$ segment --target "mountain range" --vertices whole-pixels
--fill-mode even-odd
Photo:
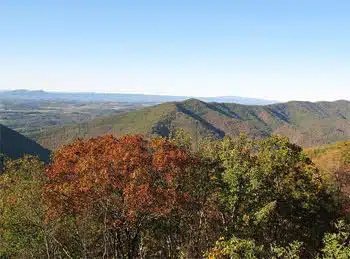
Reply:
[[[53,100],[76,101],[87,102],[85,101],[107,102],[135,103],[133,104],[141,103],[154,103],[152,104],[174,101],[183,101],[192,97],[187,96],[156,95],[136,94],[108,93],[79,92],[75,93],[59,92],[49,92],[41,90],[29,91],[31,90],[15,90],[11,91],[0,91],[0,99],[15,99],[17,100],[22,99],[29,100],[27,99],[36,100]],[[232,96],[221,96],[217,97],[195,97],[203,101],[212,102],[230,102],[244,104],[267,104],[276,103],[276,101],[262,99]]]
[[[246,105],[231,103],[205,102],[195,99],[190,99],[185,101],[175,102],[170,102],[116,115],[98,118],[88,122],[43,130],[40,134],[31,136],[45,147],[52,150],[78,137],[90,137],[107,134],[121,135],[132,134],[157,135],[166,136],[180,128],[189,133],[195,141],[201,137],[220,138],[227,136],[236,136],[242,133],[255,138],[261,138],[273,135],[281,135],[289,137],[291,141],[305,147],[310,147],[350,139],[350,102],[343,100],[332,102],[302,102],[296,101],[265,105]]]

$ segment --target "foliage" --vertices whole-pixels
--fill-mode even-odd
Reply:
[[[301,257],[302,253],[302,243],[298,241],[294,241],[285,247],[271,246],[271,250],[272,256],[273,259],[281,258],[296,259],[303,258]]]
[[[56,151],[50,164],[46,166],[36,158],[32,157],[5,161],[4,173],[0,175],[0,257],[21,258],[199,258],[205,257],[210,258],[318,258],[347,258],[349,251],[349,231],[347,227],[347,211],[342,210],[344,200],[337,185],[333,185],[315,165],[301,148],[283,137],[272,137],[265,139],[251,139],[243,135],[237,138],[213,139],[195,139],[184,131],[174,130],[169,139],[158,137],[149,139],[138,135],[117,138],[111,135],[84,140],[80,138]],[[343,219],[337,226],[338,230],[334,231],[334,225],[339,219]],[[199,113],[203,108],[200,102],[196,108]]]
[[[297,259],[301,258],[301,252],[302,242],[294,241],[285,247],[279,247],[275,245],[271,245],[270,247],[266,248],[262,245],[257,245],[255,241],[251,239],[240,239],[234,236],[230,240],[226,241],[220,240],[215,244],[217,245],[206,254],[206,258],[210,259],[227,258],[234,259],[245,258],[249,259],[268,258],[276,259],[279,258]]]
[[[85,141],[79,140],[57,151],[53,158],[53,162],[47,170],[48,183],[45,188],[45,196],[49,209],[49,219],[61,217],[67,217],[73,220],[77,226],[77,230],[83,231],[87,219],[92,218],[97,222],[101,237],[104,243],[100,245],[105,247],[105,254],[126,257],[134,257],[152,234],[155,239],[154,230],[155,226],[162,228],[162,232],[157,233],[159,242],[165,239],[172,246],[182,246],[180,237],[177,241],[176,236],[194,235],[186,230],[191,225],[196,224],[195,217],[203,218],[200,206],[206,205],[206,193],[209,189],[203,189],[206,179],[201,179],[206,173],[194,170],[200,168],[199,159],[183,148],[177,146],[170,141],[160,138],[156,138],[151,141],[146,140],[139,136],[128,136],[117,139],[111,136],[106,136]],[[79,241],[84,245],[80,249],[83,254],[89,253],[90,247],[84,240]],[[158,253],[167,254],[175,252],[162,249]],[[90,245],[96,245],[96,241]]]
[[[254,240],[250,239],[240,239],[234,236],[230,240],[226,241],[222,239],[216,242],[216,246],[206,253],[206,258],[210,259],[225,258],[249,258],[253,259],[258,258],[271,258],[275,259],[279,258],[294,259],[304,258],[302,255],[302,243],[298,241],[294,241],[285,247],[281,247],[273,245],[267,248],[262,245],[258,246]],[[350,237],[349,226],[343,221],[339,221],[336,225],[336,233],[325,233],[323,240],[324,246],[314,258],[325,259],[348,259],[350,256]]]
[[[229,257],[227,258],[237,259],[242,258],[253,259],[260,258],[263,252],[263,246],[257,246],[254,240],[248,239],[240,239],[234,236],[230,240],[226,241],[222,239],[217,242],[215,247],[205,256],[209,259],[224,258]]]
[[[350,229],[348,225],[347,227],[344,221],[341,221],[336,225],[337,233],[327,233],[324,238],[324,246],[321,252],[322,255],[321,258],[329,259],[333,258],[340,259],[346,259],[350,257]]]
[[[332,223],[339,215],[338,205],[325,187],[323,180],[317,169],[300,147],[290,143],[285,137],[275,137],[254,141],[242,136],[237,139],[227,139],[223,141],[219,153],[225,169],[223,177],[229,188],[223,197],[230,209],[230,213],[226,216],[233,222],[230,232],[241,237],[255,240],[258,245],[262,244],[266,247],[272,243],[283,247],[296,240],[302,241],[308,253],[313,253],[315,248],[319,247],[324,232],[330,228]]]
[[[347,214],[350,212],[350,163],[349,159],[350,155],[350,142],[341,142],[308,150],[309,155],[318,167],[322,170],[323,174],[336,183],[335,187],[340,189],[344,195],[343,196],[341,201],[344,206],[344,213]]]
[[[15,257],[19,255],[26,258],[31,258],[44,257],[46,252],[48,229],[44,222],[44,209],[40,201],[43,183],[44,164],[35,158],[27,156],[21,159],[12,161],[6,161],[3,174],[0,177],[0,256],[8,256]]]

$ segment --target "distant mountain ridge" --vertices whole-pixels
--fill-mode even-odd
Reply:
[[[207,102],[211,102],[228,103],[233,103],[251,105],[266,105],[270,104],[279,103],[278,101],[262,99],[255,98],[251,98],[235,96],[219,96],[215,97],[200,97],[196,99]]]
[[[7,127],[1,124],[0,125],[0,154],[4,155],[4,156],[12,159],[16,159],[21,157],[26,154],[37,156],[44,162],[49,162],[50,151],[48,149],[44,148],[40,145],[34,141]]]
[[[289,137],[291,141],[305,147],[310,147],[350,139],[350,102],[344,100],[333,102],[301,102],[297,101],[267,105],[246,105],[230,103],[222,103],[214,102],[208,103],[195,99],[190,99],[185,101],[165,103],[135,111],[127,112],[114,116],[102,117],[88,122],[75,125],[69,125],[44,131],[40,134],[33,136],[37,141],[47,148],[54,149],[78,137],[90,137],[107,134],[121,135],[132,134],[157,135],[167,136],[177,129],[182,128],[191,135],[195,140],[204,137],[221,138],[225,136],[236,136],[242,133],[255,138],[262,138],[276,134]]]
[[[101,93],[77,92],[73,93],[61,92],[48,92],[41,90],[15,90],[11,91],[0,91],[0,99],[2,98],[9,99],[13,98],[20,99],[30,99],[53,100],[61,100],[92,101],[97,101],[101,102],[106,101],[110,101],[134,103],[159,103],[175,101],[183,101],[192,97],[184,96],[156,95],[138,94],[109,93]],[[231,102],[245,104],[267,104],[276,103],[277,101],[266,100],[262,99],[252,98],[233,96],[222,96],[220,97],[198,97],[199,100],[210,102]]]

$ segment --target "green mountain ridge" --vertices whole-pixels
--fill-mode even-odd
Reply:
[[[79,137],[92,137],[107,134],[121,135],[132,134],[156,135],[167,136],[176,129],[182,128],[195,139],[203,137],[221,138],[225,136],[236,136],[242,133],[255,138],[261,138],[273,135],[281,135],[289,137],[292,141],[304,147],[310,147],[350,139],[350,102],[343,100],[332,102],[306,102],[296,101],[267,105],[246,105],[230,103],[209,103],[194,99],[189,99],[181,102],[170,102],[112,116],[98,118],[89,122],[48,129],[39,134],[31,136],[45,147],[50,149],[54,149]]]
[[[0,125],[0,154],[4,155],[4,156],[12,159],[16,159],[21,157],[26,154],[37,156],[44,162],[48,162],[50,155],[50,151],[40,145],[34,141],[7,127],[1,124]]]

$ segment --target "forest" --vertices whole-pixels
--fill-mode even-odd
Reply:
[[[334,258],[345,259],[350,257],[350,237],[349,196],[344,190],[343,182],[337,176],[342,172],[348,173],[350,161],[348,152],[338,157],[342,168],[336,168],[337,172],[321,169],[311,158],[321,152],[307,152],[284,137],[274,136],[262,139],[252,139],[244,135],[216,140],[202,140],[194,145],[191,138],[180,131],[170,137],[144,137],[140,135],[117,137],[109,135],[87,139],[78,139],[57,149],[52,155],[50,163],[45,164],[33,156],[5,160],[0,179],[0,258],[211,258]]]

